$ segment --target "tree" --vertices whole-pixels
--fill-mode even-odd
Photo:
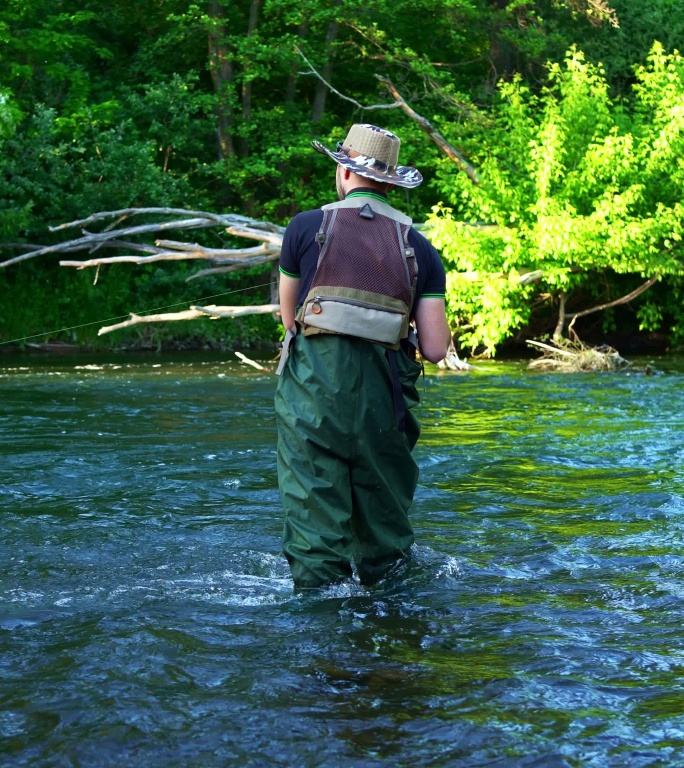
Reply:
[[[581,51],[571,49],[564,64],[551,66],[547,86],[538,97],[518,78],[500,86],[501,99],[484,130],[468,136],[483,182],[474,188],[460,176],[443,170],[440,181],[446,204],[436,207],[430,221],[432,238],[449,263],[448,292],[450,314],[462,345],[493,354],[497,346],[531,318],[534,306],[556,307],[547,332],[560,336],[576,318],[596,308],[618,303],[624,296],[616,292],[621,285],[629,301],[660,279],[669,278],[673,287],[681,286],[684,267],[682,246],[684,173],[684,61],[678,53],[668,54],[656,43],[645,64],[637,69],[633,101],[611,100],[603,70],[587,62]],[[684,315],[677,303],[650,298],[641,303],[637,313],[641,329],[655,329],[669,315],[674,336],[684,338]]]

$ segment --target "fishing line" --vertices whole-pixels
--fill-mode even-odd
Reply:
[[[199,304],[212,299],[239,293],[268,286],[271,282],[263,284],[235,290],[198,299],[193,302],[186,301],[164,306],[123,315],[102,320],[94,321],[78,325],[22,337],[6,341],[0,341],[0,346],[25,341],[32,339],[82,328],[94,325],[106,323],[126,318],[133,314],[138,314],[140,315],[157,312],[161,310],[168,309],[189,304]]]

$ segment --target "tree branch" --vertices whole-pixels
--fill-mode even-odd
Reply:
[[[561,290],[559,298],[559,308],[557,324],[552,337],[555,340],[562,338],[562,334],[566,319],[566,314],[565,310],[566,306],[566,292]]]
[[[298,47],[294,46],[295,50],[304,60],[312,73],[328,88],[339,97],[353,104],[358,108],[363,110],[386,109],[400,108],[421,127],[445,154],[463,170],[474,183],[479,183],[480,179],[476,171],[463,157],[431,124],[427,119],[415,112],[407,103],[390,80],[377,74],[374,76],[389,90],[395,101],[390,104],[362,105],[357,101],[341,93],[323,78]]]
[[[210,219],[214,221],[216,225],[237,225],[242,224],[257,228],[262,228],[269,231],[284,231],[284,227],[280,227],[269,222],[259,222],[245,216],[237,214],[218,214],[210,212],[184,209],[161,207],[149,207],[147,208],[130,208],[111,211],[99,212],[82,219],[66,223],[53,227],[49,227],[49,231],[53,232],[74,227],[81,227],[94,222],[110,218],[116,218],[122,221],[130,216],[137,215],[163,215],[186,216]]]
[[[159,252],[149,256],[141,256],[127,255],[90,259],[83,261],[76,261],[64,260],[59,262],[60,266],[75,267],[79,270],[108,264],[123,263],[146,264],[161,261],[176,261],[197,259],[208,260],[218,263],[228,261],[233,262],[243,268],[273,260],[278,257],[279,251],[264,245],[252,248],[234,249],[216,249],[206,248],[196,245],[185,244],[188,250],[159,250]],[[266,256],[270,258],[262,258]]]
[[[184,221],[175,221],[132,227],[125,229],[99,233],[86,233],[83,237],[55,245],[34,250],[0,263],[2,268],[36,257],[65,250],[91,249],[104,241],[123,235],[129,236],[172,229],[182,229],[199,228],[216,226],[215,222],[205,219],[191,218]]]
[[[90,260],[86,262],[64,262],[63,265],[81,268],[119,261],[137,263],[185,258],[202,258],[211,259],[220,256],[228,259],[232,249],[218,251],[194,244],[178,243],[174,241],[157,241],[156,246],[136,244],[122,239],[139,235],[194,228],[225,227],[227,233],[242,237],[260,240],[264,243],[263,249],[257,249],[255,256],[260,257],[264,254],[280,250],[285,228],[268,222],[259,221],[237,214],[218,214],[169,208],[140,208],[97,213],[83,219],[51,227],[50,231],[54,232],[74,227],[81,227],[82,237],[45,247],[33,247],[28,252],[0,263],[0,268],[16,264],[28,259],[48,254],[85,250],[91,253],[103,247],[124,247],[153,254],[149,257],[122,256]],[[189,218],[112,229],[111,225],[99,233],[91,233],[82,228],[86,225],[114,217],[116,225],[132,215],[161,215],[187,216]],[[248,253],[243,249],[235,249],[235,256],[241,258]],[[185,249],[185,256],[168,252]],[[270,249],[265,243],[271,243]],[[162,250],[165,243],[167,250]]]
[[[643,293],[655,284],[660,276],[656,275],[651,278],[645,283],[630,293],[616,300],[575,313],[567,313],[564,318],[573,317],[568,327],[569,332],[571,330],[577,318],[596,312],[624,304],[629,302]]]
[[[390,104],[380,104],[365,106],[354,99],[343,94],[336,89],[315,69],[311,63],[303,53],[298,46],[294,45],[294,49],[305,61],[309,68],[311,73],[315,75],[329,90],[342,99],[354,104],[358,108],[362,110],[390,109],[398,108],[402,105],[398,102]]]
[[[279,254],[275,253],[266,257],[237,261],[231,265],[205,269],[197,272],[187,277],[185,282],[189,282],[195,279],[211,275],[223,274],[244,269],[248,267],[257,266],[261,264],[271,263],[277,261]]]
[[[376,77],[389,91],[399,104],[403,111],[412,119],[417,122],[419,126],[433,141],[440,149],[445,154],[464,171],[469,178],[476,184],[480,182],[479,176],[475,170],[464,158],[432,125],[426,118],[418,114],[405,102],[392,82],[388,79],[377,74]]]
[[[113,325],[101,328],[98,332],[98,336],[129,327],[141,324],[172,321],[191,320],[202,317],[221,318],[232,318],[256,314],[268,314],[280,311],[279,304],[269,304],[265,305],[231,307],[227,306],[206,305],[206,307],[192,306],[187,310],[175,313],[163,313],[143,316],[131,313],[129,320]]]

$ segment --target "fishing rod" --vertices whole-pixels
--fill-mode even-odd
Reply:
[[[138,313],[130,313],[102,320],[99,320],[31,335],[25,336],[10,340],[4,341],[0,341],[0,346],[27,341],[45,336],[50,336],[59,333],[75,330],[82,328],[111,322],[129,317],[132,314],[149,314],[168,309],[188,304],[187,300],[169,305],[148,309]],[[268,286],[272,283],[268,282],[263,284],[235,290],[200,298],[191,303],[200,304],[209,300],[240,293]]]

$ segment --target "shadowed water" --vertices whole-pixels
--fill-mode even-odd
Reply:
[[[0,370],[0,764],[11,766],[253,766],[257,767],[490,766],[684,766],[684,567],[683,372],[682,363],[657,361],[662,375],[624,374],[539,375],[518,364],[488,364],[468,375],[428,373],[421,411],[424,435],[416,453],[422,477],[412,515],[418,540],[412,561],[372,590],[353,584],[296,595],[280,552],[281,517],[275,472],[274,377],[228,360],[224,359],[138,357],[88,361],[5,359]]]

